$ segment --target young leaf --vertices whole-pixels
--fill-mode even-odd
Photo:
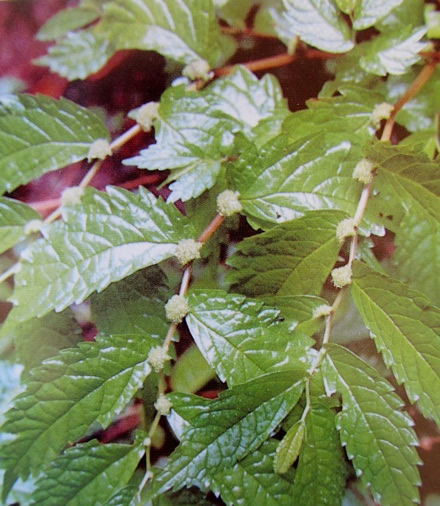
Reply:
[[[233,290],[249,296],[276,295],[299,295],[304,294],[319,295],[326,279],[335,264],[340,247],[336,234],[337,225],[347,216],[343,213],[336,211],[310,211],[300,218],[279,225],[261,234],[246,239],[238,244],[235,253],[228,260],[228,264],[234,269],[229,271],[227,279],[231,284]]]
[[[233,152],[234,134],[240,132],[250,139],[256,140],[260,138],[269,139],[278,133],[282,120],[289,114],[279,85],[275,78],[268,74],[260,80],[244,67],[238,67],[231,75],[219,80],[200,92],[187,91],[183,85],[169,88],[162,96],[159,109],[159,117],[155,125],[157,143],[142,151],[139,155],[124,161],[125,164],[134,165],[151,170],[177,169],[170,175],[170,180],[178,180],[170,186],[173,191],[169,198],[170,201],[185,200],[198,196],[204,191],[214,185],[221,168],[222,159]]]
[[[90,299],[92,318],[101,333],[106,334],[121,334],[125,333],[142,334],[157,337],[165,336],[169,324],[166,319],[164,306],[171,295],[165,274],[156,265],[152,267],[139,271],[120,281],[112,284],[101,293],[92,295]]]
[[[378,273],[358,262],[354,269],[352,292],[354,300],[360,313],[387,365],[391,367],[399,383],[404,383],[410,401],[418,403],[423,414],[434,418],[437,424],[440,424],[440,310],[429,306],[429,301],[421,294],[410,289],[405,285],[387,276]]]
[[[16,287],[12,298],[16,306],[9,317],[14,321],[23,321],[35,316],[41,317],[53,309],[60,311],[74,302],[79,303],[94,291],[101,291],[112,282],[119,280],[142,268],[156,264],[174,255],[178,241],[195,236],[190,223],[173,205],[167,205],[142,188],[135,194],[113,187],[107,187],[107,194],[90,188],[86,190],[80,204],[63,209],[64,222],[55,223],[47,229],[46,237],[35,242],[23,255],[22,268],[16,279]]]
[[[49,172],[86,158],[90,147],[95,140],[102,138],[109,139],[109,134],[101,120],[93,113],[65,99],[56,100],[42,95],[34,96],[24,94],[15,96],[11,95],[0,96],[0,193],[10,192],[20,185]]]
[[[278,311],[270,308],[265,308],[262,302],[217,290],[205,290],[192,292],[189,298],[190,312],[186,318],[186,322],[199,349],[207,361],[216,371],[221,380],[226,382],[231,386],[251,380],[266,373],[289,369],[303,370],[307,365],[307,351],[314,342],[299,333],[289,331],[289,326],[277,320]]]
[[[334,411],[321,402],[315,400],[306,419],[306,434],[299,457],[292,498],[293,503],[308,506],[313,506],[319,504],[327,504],[337,506],[341,504],[345,484],[346,466],[340,443],[340,439],[335,424],[335,415]]]
[[[352,460],[357,474],[365,485],[370,485],[375,500],[384,506],[394,504],[411,506],[419,501],[418,487],[420,480],[417,465],[420,461],[414,447],[417,443],[416,435],[410,426],[414,424],[409,416],[400,410],[403,404],[401,400],[393,391],[393,387],[371,367],[348,350],[337,345],[329,345],[329,352],[323,362],[324,377],[330,391],[338,390],[342,395],[343,409],[337,416],[337,423],[341,433],[341,440],[347,451],[348,457]]]
[[[216,472],[213,478],[211,487],[215,494],[219,494],[226,504],[240,504],[244,506],[260,505],[271,506],[288,506],[292,505],[293,473],[281,476],[276,474],[273,469],[274,463],[274,456],[278,441],[271,439],[265,442],[255,451],[237,463],[232,467]]]
[[[304,386],[292,370],[266,374],[254,380],[236,386],[226,391],[210,403],[196,418],[191,420],[192,424],[183,432],[181,443],[169,458],[167,465],[156,477],[151,493],[154,497],[171,488],[193,485],[200,486],[205,482],[209,483],[214,475],[221,470],[229,468],[258,448],[267,438],[297,402]],[[181,394],[174,394],[172,398]]]
[[[37,220],[42,219],[40,215],[30,207],[23,203],[15,200],[4,197],[0,197],[0,253],[2,253],[16,244],[20,241],[25,238],[25,226],[32,220]]]
[[[33,370],[24,392],[16,398],[12,409],[6,414],[7,420],[1,429],[5,432],[13,434],[18,437],[1,448],[1,466],[6,469],[4,491],[5,497],[18,476],[25,477],[31,472],[41,471],[42,466],[53,459],[60,450],[68,443],[73,442],[84,434],[92,423],[99,422],[104,428],[109,425],[115,415],[119,414],[141,386],[150,372],[147,359],[150,349],[161,342],[155,339],[137,335],[121,335],[108,337],[98,336],[96,343],[80,343],[78,347],[61,351],[59,356],[47,360],[39,367]]]
[[[397,75],[406,73],[409,68],[420,60],[419,54],[427,45],[419,40],[427,33],[425,27],[411,29],[411,26],[406,28],[380,35],[371,41],[367,42],[362,45],[363,55],[360,59],[360,66],[365,70],[370,73],[383,76],[387,74],[395,74]]]
[[[110,444],[102,445],[94,440],[84,444],[80,444],[67,450],[64,454],[54,460],[41,478],[37,481],[32,504],[49,506],[66,505],[92,506],[105,503],[117,490],[128,482],[145,451],[145,447],[139,442],[131,446],[123,444]]]
[[[335,53],[341,53],[349,51],[354,47],[351,31],[340,13],[331,0],[283,0],[283,4],[285,9],[283,13],[286,23],[290,24],[292,33],[291,38],[296,35],[309,44],[325,51],[329,51]]]
[[[366,149],[367,157],[378,166],[375,186],[383,196],[388,199],[389,214],[393,215],[393,224],[396,235],[396,253],[394,259],[396,263],[396,272],[403,280],[430,297],[436,305],[440,303],[440,294],[438,288],[438,276],[440,272],[440,186],[438,177],[439,165],[436,161],[431,161],[424,153],[405,146],[392,146],[388,143],[374,143]]]
[[[372,26],[391,12],[396,7],[402,3],[402,0],[361,0],[356,2],[355,1],[354,13],[353,28],[356,30],[362,30]]]
[[[274,461],[274,471],[281,474],[285,474],[297,459],[302,447],[306,432],[304,421],[300,420],[289,429],[279,444],[276,453]]]

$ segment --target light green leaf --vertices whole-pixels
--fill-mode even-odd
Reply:
[[[392,32],[381,34],[371,41],[367,42],[362,45],[363,53],[359,62],[361,67],[367,72],[383,76],[387,74],[393,74],[397,75],[406,73],[410,67],[420,60],[419,53],[426,48],[426,43],[419,41],[426,33],[426,27],[419,27],[412,29],[411,27],[401,28]]]
[[[423,14],[424,6],[424,2],[420,2],[420,0],[404,0],[385,17],[380,20],[375,26],[375,28],[382,32],[399,29],[403,26],[419,27],[425,24]]]
[[[118,488],[124,486],[130,479],[145,451],[145,447],[138,442],[132,446],[120,444],[109,444],[103,445],[95,441],[81,444],[69,449],[62,455],[54,460],[41,478],[36,483],[37,488],[33,494],[33,505],[57,506],[61,504],[68,506],[94,506],[98,504],[104,504]]]
[[[258,448],[268,437],[297,402],[304,386],[292,370],[268,374],[225,391],[216,399],[210,402],[196,418],[191,420],[192,424],[183,433],[181,443],[168,459],[167,466],[160,473],[156,473],[156,479],[152,486],[151,496],[155,496],[169,489],[192,485],[200,486],[204,483],[211,481],[213,475],[222,470],[229,468]],[[171,401],[182,394],[174,394],[169,397]]]
[[[292,32],[292,38],[296,35],[309,44],[323,50],[338,53],[343,53],[351,50],[354,46],[350,29],[337,9],[331,0],[283,0],[284,10],[283,15],[286,21],[290,24]]]
[[[428,29],[427,35],[429,38],[440,39],[440,11],[436,9],[435,4],[429,4],[425,6],[424,15]]]
[[[338,8],[346,14],[351,14],[355,7],[358,2],[358,0],[335,0],[335,2]]]
[[[98,422],[105,428],[110,424],[114,416],[120,413],[142,385],[150,370],[147,360],[149,350],[161,342],[155,339],[137,335],[121,335],[108,337],[98,336],[96,343],[81,343],[75,348],[61,351],[59,356],[45,361],[43,365],[33,370],[24,392],[15,399],[13,408],[6,414],[7,420],[2,428],[3,432],[18,436],[14,440],[4,444],[1,449],[1,466],[6,469],[4,491],[6,495],[18,476],[24,477],[41,470],[46,463],[52,460],[66,444],[73,442],[84,434],[92,423]]]
[[[302,447],[305,435],[305,424],[303,420],[300,420],[291,427],[284,436],[278,445],[274,461],[274,469],[277,473],[282,474],[286,473],[297,459]]]
[[[248,238],[237,244],[235,253],[228,260],[228,265],[233,266],[233,270],[228,272],[228,280],[232,285],[232,290],[251,296],[274,295],[299,295],[304,294],[319,295],[326,279],[336,262],[340,246],[336,233],[337,225],[347,216],[343,213],[336,211],[309,211],[301,218],[284,223],[275,227],[264,233]]]
[[[352,290],[353,297],[365,324],[369,329],[378,349],[381,353],[387,366],[391,367],[399,383],[404,383],[410,402],[417,402],[424,416],[432,416],[440,426],[440,310],[430,306],[429,300],[396,280],[373,271],[363,264],[357,263],[354,270]]]
[[[107,194],[90,188],[85,191],[80,204],[62,209],[64,222],[56,222],[46,230],[45,237],[35,242],[23,255],[22,268],[16,279],[16,287],[12,298],[16,306],[9,317],[14,321],[24,321],[34,316],[42,316],[53,309],[60,311],[74,302],[79,303],[94,291],[101,291],[112,282],[117,281],[142,268],[156,264],[174,255],[178,243],[181,239],[194,237],[190,223],[172,204],[168,205],[141,187],[137,194],[113,187],[107,187]]]
[[[4,197],[0,197],[0,253],[2,253],[16,244],[26,237],[24,232],[25,225],[32,220],[41,219],[40,215],[30,207],[22,202]]]
[[[10,192],[19,186],[49,172],[86,158],[91,144],[97,139],[102,138],[109,139],[109,134],[101,120],[93,113],[65,99],[56,100],[42,95],[33,96],[24,94],[20,95],[0,95],[0,193]]]
[[[367,147],[366,154],[378,167],[374,185],[388,203],[389,209],[387,213],[394,216],[391,225],[396,233],[396,252],[393,259],[396,266],[396,274],[403,281],[429,296],[435,304],[440,304],[440,293],[438,289],[438,281],[440,274],[440,199],[439,162],[431,161],[424,153],[405,146],[395,146],[381,142]]]
[[[391,12],[396,7],[402,3],[402,0],[361,0],[356,2],[356,5],[354,9],[354,13],[353,28],[356,30],[362,30],[372,26]]]
[[[172,370],[170,377],[171,386],[173,392],[192,393],[198,391],[207,383],[215,377],[215,372],[208,364],[196,345],[191,345],[184,353],[179,356],[177,361]]]
[[[273,469],[274,463],[274,454],[278,441],[271,439],[265,442],[255,451],[233,466],[216,473],[213,477],[212,488],[215,493],[220,495],[226,504],[240,504],[244,506],[260,505],[271,506],[288,506],[292,505],[293,473],[282,476],[276,475]]]
[[[241,28],[245,27],[245,21],[248,14],[252,6],[255,2],[255,0],[241,0],[238,2],[235,0],[214,0],[214,4],[217,9],[219,17],[226,21],[230,26]]]
[[[335,415],[334,411],[322,403],[314,401],[306,419],[306,436],[303,443],[299,459],[292,498],[292,503],[304,506],[314,506],[320,504],[326,504],[336,506],[340,506],[345,486],[346,465],[340,443],[339,435],[335,425]]]
[[[159,109],[159,117],[155,124],[157,144],[151,145],[137,156],[124,161],[125,164],[132,165],[151,170],[178,169],[170,175],[169,180],[178,179],[170,187],[173,191],[169,198],[170,201],[187,200],[200,195],[205,190],[213,186],[221,169],[221,163],[224,157],[233,153],[235,134],[240,133],[256,142],[260,139],[268,140],[279,132],[282,121],[289,113],[279,85],[275,78],[268,74],[260,80],[244,67],[238,67],[231,75],[218,80],[200,92],[186,90],[184,85],[169,88],[162,96]]]
[[[140,271],[116,283],[113,283],[100,294],[93,294],[90,299],[92,318],[101,333],[106,334],[121,334],[125,333],[142,334],[157,337],[165,336],[169,325],[166,319],[164,306],[171,295],[165,274],[156,265]]]
[[[357,474],[365,485],[369,484],[375,500],[384,506],[395,504],[409,506],[420,501],[417,486],[421,484],[417,465],[420,461],[414,447],[417,443],[416,435],[411,427],[413,423],[409,416],[401,410],[403,402],[393,391],[393,387],[370,366],[348,350],[337,345],[329,345],[329,352],[323,362],[324,377],[330,392],[337,390],[342,394],[343,410],[336,416],[342,443],[346,448],[347,453],[355,468]]]
[[[189,297],[190,312],[186,318],[187,325],[196,344],[208,363],[214,368],[221,380],[226,382],[231,386],[251,380],[266,373],[289,369],[303,370],[307,365],[307,351],[314,342],[297,332],[291,333],[287,325],[277,320],[278,310],[264,307],[262,302],[250,299],[234,294],[229,295],[220,290],[206,290],[204,291],[194,291]]]
[[[23,323],[17,324],[13,331],[15,348],[17,355],[17,360],[24,365],[27,370],[31,369],[41,364],[44,359],[57,355],[61,349],[75,346],[79,341],[83,340],[81,329],[70,309],[67,309],[60,313],[50,313],[41,319],[33,318]]]

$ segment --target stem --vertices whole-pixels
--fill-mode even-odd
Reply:
[[[220,227],[224,220],[224,216],[223,216],[219,214],[215,216],[215,217],[205,229],[201,234],[197,240],[199,242],[205,243],[218,229]]]
[[[276,40],[279,38],[275,35],[267,33],[257,32],[249,28],[242,28],[244,29],[229,27],[221,27],[222,33],[229,35],[246,36],[258,38],[264,38]]]

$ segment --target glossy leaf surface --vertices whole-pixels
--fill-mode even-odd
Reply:
[[[42,217],[30,207],[25,204],[15,200],[4,197],[0,197],[0,253],[2,253],[16,244],[21,240],[25,238],[25,225],[32,220],[36,220]]]

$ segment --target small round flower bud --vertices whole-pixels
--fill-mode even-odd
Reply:
[[[84,193],[84,188],[78,186],[74,186],[66,189],[62,192],[61,197],[61,205],[65,206],[66,205],[72,205],[79,204]]]
[[[178,243],[175,254],[181,265],[184,265],[193,260],[200,258],[200,250],[203,245],[204,244],[193,239],[183,239]]]
[[[34,219],[30,221],[24,226],[24,233],[26,236],[31,234],[33,233],[40,232],[41,228],[43,224],[43,221],[38,219]]]
[[[167,354],[167,350],[161,346],[157,346],[152,348],[149,353],[147,358],[147,362],[151,365],[155,372],[160,372],[163,368],[166,362],[172,358]]]
[[[332,307],[328,305],[324,304],[315,308],[313,312],[313,318],[316,319],[327,316],[331,313],[332,309]]]
[[[165,307],[167,319],[176,324],[180,323],[183,319],[189,312],[189,306],[184,296],[177,295],[173,295],[166,304]]]
[[[347,264],[345,266],[333,269],[331,273],[332,277],[333,283],[337,288],[341,288],[351,283],[352,277],[352,272],[351,267]]]
[[[195,80],[200,79],[205,81],[209,79],[209,75],[210,69],[209,64],[204,60],[196,60],[185,66],[181,74],[191,80]]]
[[[154,405],[156,409],[160,415],[165,416],[169,415],[172,405],[171,401],[162,394],[160,394],[155,404]]]
[[[217,209],[220,214],[226,217],[232,216],[233,214],[241,212],[243,208],[241,203],[239,199],[240,193],[230,190],[226,190],[218,195],[217,200]]]
[[[355,235],[356,229],[356,225],[355,220],[351,218],[349,218],[342,220],[338,225],[336,231],[336,235],[340,243],[341,243],[348,237]]]
[[[377,128],[380,126],[380,122],[385,119],[386,120],[390,118],[391,114],[394,109],[394,105],[384,102],[383,103],[377,104],[372,112],[371,117],[371,123],[373,127]]]
[[[152,127],[153,122],[158,116],[159,102],[150,102],[145,104],[139,108],[136,115],[136,119],[137,123],[141,126],[144,131],[150,131]]]
[[[357,164],[353,172],[353,178],[365,184],[371,183],[373,179],[373,171],[375,167],[373,163],[369,159],[364,158]]]
[[[103,160],[108,156],[112,156],[112,150],[109,143],[106,139],[96,139],[92,144],[89,149],[87,156],[88,163],[94,159],[98,159]]]
[[[149,447],[151,444],[151,439],[150,437],[146,437],[143,442],[143,443],[145,447]]]

